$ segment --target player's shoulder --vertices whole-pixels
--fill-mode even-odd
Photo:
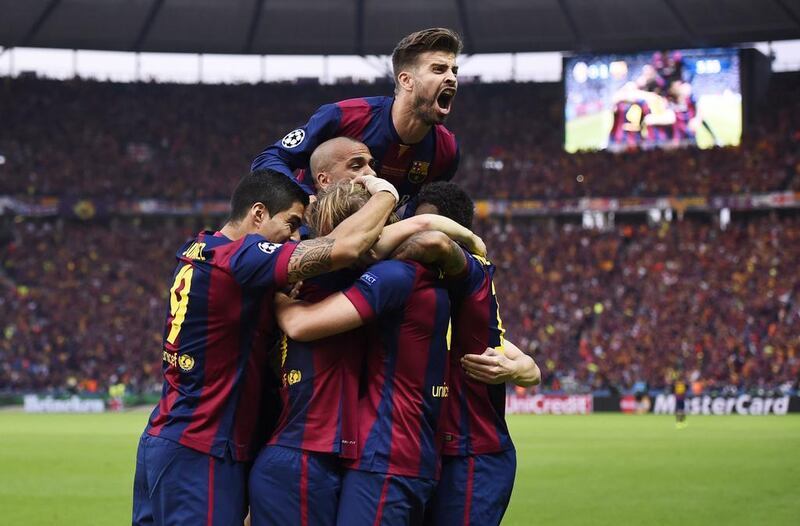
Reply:
[[[284,243],[278,243],[272,242],[259,234],[246,234],[236,246],[237,251],[251,250],[254,251],[257,249],[259,253],[267,255],[277,254],[283,249],[296,245],[296,243],[292,241]]]
[[[230,242],[228,238],[216,236],[214,232],[204,230],[200,232],[193,237],[186,240],[177,250],[176,255],[179,259],[208,260],[218,246]]]
[[[180,258],[192,245],[202,242],[201,236],[202,232],[195,237],[186,239],[183,244],[181,244],[176,251],[176,256]]]
[[[369,110],[384,104],[389,97],[379,96],[372,97],[362,97],[347,99],[334,103],[341,110],[346,111]]]
[[[443,124],[436,124],[433,129],[435,134],[437,149],[442,154],[445,159],[455,159],[458,154],[458,143],[455,134],[444,126]]]
[[[395,260],[391,259],[378,262],[372,265],[366,269],[359,279],[369,285],[373,285],[379,282],[395,284],[403,284],[413,282],[418,272],[420,265],[415,262],[407,260]]]
[[[450,141],[456,142],[456,134],[447,128],[446,128],[444,124],[436,124],[434,127],[436,134],[440,137]]]
[[[464,251],[468,258],[471,258],[483,267],[487,269],[494,269],[494,264],[488,259],[488,255],[486,256],[482,256],[478,254],[472,253],[466,250]]]
[[[385,272],[389,273],[394,272],[406,272],[409,270],[413,269],[414,262],[408,260],[386,259],[388,260],[383,260],[376,263],[367,268],[367,271],[380,272]]]

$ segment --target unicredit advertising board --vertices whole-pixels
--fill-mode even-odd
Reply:
[[[517,396],[514,395],[506,397],[506,414],[588,414],[592,412],[593,404],[593,397],[590,395],[563,395],[535,394],[537,395]]]

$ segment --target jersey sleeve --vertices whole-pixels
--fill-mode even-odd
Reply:
[[[276,170],[296,180],[301,187],[310,195],[315,193],[315,188],[311,174],[305,174],[303,180],[298,180],[294,175],[295,170],[308,168],[309,161],[311,154],[318,145],[335,136],[341,122],[341,110],[337,104],[327,104],[322,106],[316,111],[305,125],[289,132],[280,140],[265,149],[256,157],[251,166],[251,170],[268,169]]]
[[[481,288],[488,277],[488,261],[470,253],[461,247],[466,259],[466,266],[462,272],[448,279],[448,286],[457,288],[461,295],[466,295],[473,294]]]
[[[285,287],[288,283],[288,266],[289,260],[298,243],[291,243],[279,244],[266,241],[263,237],[250,235],[231,257],[230,262],[231,273],[240,285],[254,287],[271,285],[279,289]]]
[[[416,274],[415,267],[406,262],[392,260],[380,262],[368,268],[352,286],[343,293],[354,306],[365,323],[377,318],[383,313],[398,309],[403,306],[413,288]]]

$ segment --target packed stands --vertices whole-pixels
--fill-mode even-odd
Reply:
[[[795,388],[800,372],[800,277],[800,217],[791,214],[746,218],[732,222],[724,232],[704,218],[657,224],[624,224],[607,231],[584,230],[574,223],[546,221],[527,222],[491,220],[479,224],[498,269],[496,281],[509,338],[538,359],[544,371],[546,387],[559,389],[569,382],[585,388],[629,391],[639,379],[656,388],[668,385],[673,371],[693,373],[711,386]],[[112,226],[47,220],[14,224],[10,231],[13,240],[1,250],[6,285],[0,301],[4,335],[0,342],[0,385],[14,390],[77,389],[92,391],[121,378],[133,391],[158,386],[161,332],[175,248],[201,223],[187,221],[184,227],[152,219],[116,221]]]
[[[0,195],[32,196],[65,195],[85,197],[112,196],[160,197],[174,199],[227,198],[236,179],[261,149],[305,121],[318,105],[350,97],[392,93],[389,84],[328,86],[283,84],[227,86],[199,86],[101,83],[81,80],[62,82],[22,78],[5,80],[0,87],[0,112],[4,120],[0,132],[0,152],[6,159],[0,184]],[[561,93],[558,84],[463,84],[450,125],[461,142],[462,160],[458,178],[476,198],[559,198],[593,196],[727,195],[799,188],[800,154],[800,74],[774,75],[767,104],[744,139],[742,147],[703,151],[692,149],[622,154],[599,153],[567,154],[561,150]],[[487,168],[490,157],[494,168]]]
[[[115,217],[113,198],[158,197],[183,202],[206,198],[225,199],[256,153],[300,123],[322,103],[354,96],[390,93],[390,85],[320,86],[316,85],[198,86],[99,83],[79,80],[65,82],[6,78],[0,86],[0,156],[0,196],[113,199],[98,219],[0,217],[0,392],[98,392],[121,380],[134,392],[152,391],[160,386],[160,341],[174,251],[186,237],[204,226],[218,227],[222,218],[142,216]],[[534,355],[544,371],[544,389],[629,391],[638,380],[657,388],[666,386],[678,370],[713,388],[797,389],[800,371],[800,218],[795,211],[737,213],[724,231],[710,214],[688,215],[679,221],[647,223],[642,216],[617,217],[616,225],[602,230],[584,230],[574,217],[486,218],[477,225],[498,268],[497,285],[509,338]],[[738,148],[568,155],[561,150],[561,89],[555,84],[463,84],[450,126],[461,140],[462,162],[456,178],[477,198],[503,199],[747,194],[800,188],[800,75],[775,75],[766,105]]]
[[[624,224],[605,232],[585,230],[574,224],[494,223],[486,226],[485,238],[491,240],[494,261],[499,267],[497,283],[509,337],[540,360],[548,383],[570,381],[597,389],[630,390],[639,379],[655,387],[668,386],[675,372],[695,375],[712,386],[781,388],[796,387],[800,372],[800,288],[800,215],[767,216],[735,220],[724,231],[704,218],[657,224]]]

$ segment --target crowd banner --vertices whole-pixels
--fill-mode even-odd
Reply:
[[[510,395],[506,397],[506,414],[588,414],[593,412],[593,399],[592,395],[566,395],[544,394],[537,394],[524,396]]]

